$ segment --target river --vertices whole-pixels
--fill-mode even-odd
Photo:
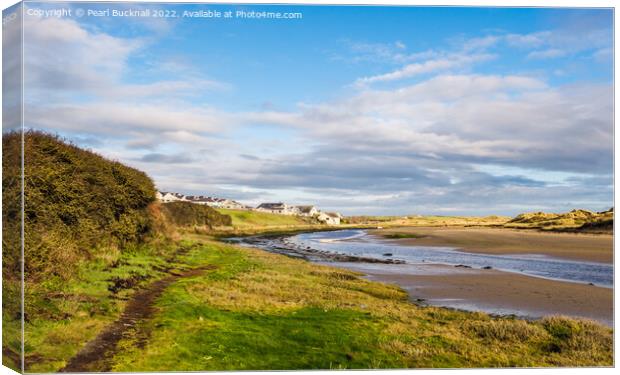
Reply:
[[[430,294],[419,292],[418,284],[404,281],[403,275],[419,276],[441,273],[452,275],[458,274],[471,275],[491,270],[496,274],[510,273],[520,275],[522,280],[534,278],[595,286],[608,289],[613,287],[613,265],[604,263],[577,261],[536,254],[493,255],[467,252],[449,247],[401,245],[397,242],[369,234],[366,230],[356,229],[305,233],[287,236],[238,238],[230,240],[269,251],[306,259],[314,262],[332,265],[365,273],[372,279],[379,281],[395,282],[412,294],[421,293],[426,297]],[[501,307],[499,303],[480,303],[464,298],[436,299],[433,304],[470,310],[481,310],[493,313],[522,315],[536,317],[551,313],[576,314],[591,317],[587,314],[581,314],[579,309],[564,308],[557,303],[550,301],[552,308],[538,311],[532,308],[526,309],[516,305]],[[597,317],[592,317],[609,324],[610,319]]]

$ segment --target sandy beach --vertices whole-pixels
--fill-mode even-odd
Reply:
[[[426,246],[442,246],[455,247],[465,251],[492,254],[540,254],[574,260],[608,263],[613,263],[613,235],[543,232],[532,230],[522,230],[498,228],[466,227],[404,227],[374,230],[369,233],[379,236],[397,233],[413,234],[421,236],[421,238],[409,238],[389,240],[403,245]]]
[[[493,270],[465,269],[439,265],[372,265],[361,263],[331,263],[334,265],[363,273],[371,280],[395,284],[408,291],[411,300],[418,303],[420,298],[425,303],[437,306],[443,306],[473,311],[482,311],[504,315],[514,314],[522,317],[537,318],[549,315],[563,315],[593,319],[609,326],[613,325],[613,289],[577,283],[564,282]]]

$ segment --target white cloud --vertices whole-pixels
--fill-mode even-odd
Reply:
[[[537,48],[545,44],[551,35],[551,31],[541,31],[543,32],[538,32],[526,34],[509,34],[505,35],[505,39],[510,46],[525,48]]]
[[[68,105],[46,106],[26,106],[25,121],[26,126],[41,127],[57,131],[78,132],[106,135],[112,137],[116,137],[128,134],[138,135],[142,133],[159,134],[165,132],[178,132],[181,128],[183,132],[208,133],[218,132],[235,124],[234,116],[213,110],[190,107],[178,107],[172,108],[163,106],[135,103],[100,102]],[[182,141],[189,140],[187,136]]]
[[[429,60],[419,63],[408,64],[402,68],[392,72],[373,76],[361,78],[356,81],[357,86],[379,82],[395,81],[420,75],[462,67],[474,63],[491,59],[495,56],[488,54],[476,54],[474,55],[453,55],[438,59],[433,60]]]
[[[24,85],[29,101],[47,103],[54,101],[62,102],[73,96],[102,98],[107,101],[114,97],[124,101],[126,97],[141,98],[174,94],[181,96],[193,95],[208,90],[218,90],[229,89],[226,84],[197,75],[191,71],[188,76],[181,70],[177,71],[178,79],[161,80],[145,83],[128,83],[126,78],[132,75],[129,58],[144,49],[149,43],[144,39],[132,39],[115,37],[101,32],[89,31],[71,19],[26,17],[24,29],[24,65],[26,73]]]
[[[546,51],[583,51],[583,47],[568,49],[571,40],[545,32],[526,35],[507,34],[467,40],[457,51],[432,50],[408,54],[404,42],[357,45],[358,55],[389,59],[389,63],[403,65],[387,73],[360,78],[358,88],[349,97],[317,104],[303,103],[289,113],[275,110],[227,112],[185,99],[203,91],[228,89],[226,85],[203,76],[180,59],[171,59],[148,69],[183,73],[170,80],[141,84],[125,80],[132,68],[127,61],[148,46],[146,41],[121,38],[86,30],[70,20],[34,20],[29,30],[29,101],[26,111],[26,123],[31,126],[101,140],[95,150],[149,172],[161,188],[192,192],[222,192],[232,198],[259,200],[281,196],[351,212],[352,207],[379,213],[387,207],[474,212],[491,204],[499,210],[518,210],[524,206],[554,206],[573,202],[607,202],[611,190],[606,186],[594,191],[578,180],[584,176],[608,176],[611,169],[613,118],[612,87],[608,85],[549,86],[543,79],[520,74],[472,74],[474,64],[494,58],[488,51],[504,42],[534,54]],[[532,173],[525,176],[515,173],[496,174],[476,168],[481,165],[507,166],[513,171],[562,171],[576,177],[575,183],[550,189]],[[251,137],[259,125],[271,130],[263,138]],[[378,90],[370,84],[390,81],[395,88]],[[596,52],[604,56],[605,47],[597,43]],[[287,128],[286,137],[279,137],[278,128]],[[416,83],[403,84],[404,79],[417,77]],[[48,43],[56,45],[56,53],[49,53]]]
[[[560,49],[554,48],[549,49],[533,51],[529,53],[528,52],[527,58],[532,59],[549,59],[561,57],[566,56],[568,52]]]

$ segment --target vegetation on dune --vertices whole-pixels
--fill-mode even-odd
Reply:
[[[447,226],[451,225],[466,226],[484,226],[501,225],[511,219],[507,217],[493,215],[484,217],[448,216],[442,216],[430,215],[426,216],[418,215],[410,216],[351,216],[343,218],[343,223],[348,224],[370,224],[379,225],[384,227],[405,226]]]
[[[576,209],[569,212],[560,214],[540,212],[528,213],[524,213],[519,215],[507,222],[504,226],[510,228],[533,228],[547,230],[564,230],[590,232],[608,232],[613,230],[613,208],[600,212],[594,212],[586,210]]]

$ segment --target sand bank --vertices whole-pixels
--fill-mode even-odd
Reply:
[[[408,291],[412,301],[424,300],[428,304],[504,315],[513,314],[524,317],[539,318],[548,315],[563,315],[593,319],[609,326],[613,324],[613,289],[583,284],[558,281],[493,270],[465,269],[439,265],[372,265],[361,263],[329,263],[331,265],[365,273],[370,280],[396,284]]]
[[[390,240],[404,245],[435,246],[443,246],[460,248],[465,251],[492,254],[540,254],[574,260],[609,263],[613,263],[613,235],[543,232],[532,230],[521,230],[498,228],[466,227],[403,227],[373,230],[369,233],[379,236],[396,233],[415,234],[423,237]]]

